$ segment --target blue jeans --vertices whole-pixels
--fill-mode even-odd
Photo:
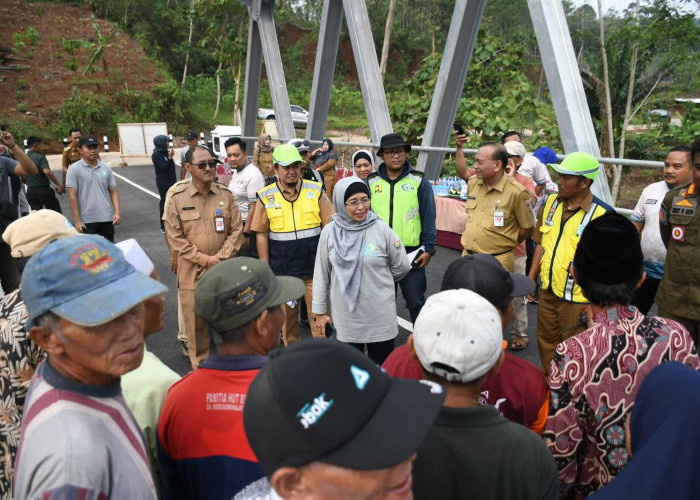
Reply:
[[[412,323],[414,323],[426,300],[425,293],[427,286],[427,279],[424,267],[420,269],[412,269],[398,284],[401,288],[402,293],[406,303],[406,307],[409,311]]]

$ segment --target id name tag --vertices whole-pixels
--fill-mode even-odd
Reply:
[[[225,230],[225,226],[223,217],[216,217],[215,220],[215,226],[216,232],[224,232]]]
[[[504,212],[502,211],[495,211],[494,214],[494,227],[503,227],[504,225]]]

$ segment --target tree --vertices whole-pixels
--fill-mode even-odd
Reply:
[[[603,137],[608,141],[603,143],[606,148],[601,148],[604,155],[606,151],[611,157],[615,155],[614,148],[614,133],[612,117],[612,108],[610,92],[609,70],[608,65],[607,52],[605,42],[605,25],[602,7],[602,0],[597,0],[598,4],[599,24],[599,40],[600,46],[603,77],[604,108],[605,128],[606,133]]]
[[[383,81],[386,71],[386,67],[388,58],[389,46],[391,35],[394,14],[396,7],[396,0],[390,0],[389,10],[388,13],[385,28],[384,38],[381,55],[380,70],[381,77]]]
[[[231,69],[234,78],[237,82],[236,87],[235,106],[238,102],[238,97],[240,73],[236,74],[235,69],[243,57],[247,35],[247,31],[243,30],[243,21],[246,15],[244,7],[240,2],[228,0],[196,0],[195,5],[205,23],[204,35],[199,43],[200,47],[209,48],[213,58],[217,65],[216,74],[217,90],[216,106],[212,120],[218,117],[221,98],[221,72],[224,67]],[[234,116],[238,113],[234,109]]]
[[[635,84],[637,60],[638,54],[638,44],[636,40],[634,41],[630,63],[630,68],[626,101],[624,115],[620,136],[620,141],[618,150],[619,158],[624,158],[627,129],[632,117],[632,110],[631,110]],[[622,172],[622,167],[618,165],[613,167],[615,172],[611,194],[613,200],[617,200]],[[639,20],[640,0],[637,0],[634,17],[635,25],[639,26]]]
[[[189,11],[189,31],[187,43],[187,47],[185,60],[181,84],[181,89],[184,85],[186,80],[188,65],[190,54],[190,50],[192,42],[193,27],[194,11],[195,0],[192,0]]]
[[[523,57],[524,45],[512,41],[507,43],[498,36],[491,35],[482,30],[479,35],[455,120],[463,124],[469,136],[468,147],[476,147],[482,142],[499,140],[502,133],[510,129],[533,129],[533,134],[527,141],[531,149],[544,145],[558,147],[560,139],[551,103],[537,99],[537,90],[526,77]],[[389,104],[394,130],[405,136],[409,142],[418,142],[424,130],[442,57],[439,53],[426,55],[422,64],[410,79],[406,79],[400,88],[390,95]]]

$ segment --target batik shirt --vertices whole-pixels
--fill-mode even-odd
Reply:
[[[27,390],[35,368],[45,355],[42,349],[31,341],[24,330],[28,312],[18,289],[0,299],[0,395],[1,399],[0,404],[0,499],[12,499],[12,491],[13,465],[20,437],[20,426]]]
[[[549,381],[551,392],[550,411],[543,436],[557,463],[562,494],[571,485],[577,498],[585,497],[606,485],[624,468],[629,458],[626,450],[624,425],[641,384],[650,371],[662,362],[671,360],[681,362],[700,371],[700,362],[691,338],[686,330],[676,322],[658,317],[645,317],[635,308],[630,306],[611,309],[595,316],[592,327],[578,335],[570,338],[558,346],[552,362]]]

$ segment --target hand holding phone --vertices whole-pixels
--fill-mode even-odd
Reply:
[[[327,322],[325,326],[325,334],[326,338],[330,339],[332,338],[336,338],[336,330],[334,326],[331,322]]]
[[[452,124],[455,131],[456,131],[458,135],[466,135],[464,130],[461,124],[456,122]]]
[[[418,250],[412,262],[411,263],[411,267],[415,269],[421,268],[420,267],[420,262],[418,262],[418,261],[421,256],[421,255],[425,253],[423,250]]]

